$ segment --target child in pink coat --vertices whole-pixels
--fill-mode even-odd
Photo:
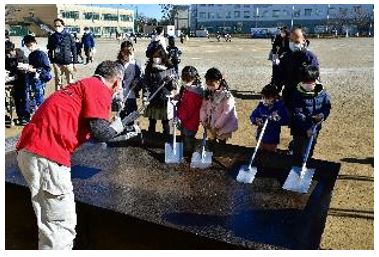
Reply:
[[[226,140],[232,137],[232,133],[238,129],[238,121],[234,98],[228,88],[228,86],[220,71],[216,68],[212,68],[207,71],[205,78],[207,87],[200,111],[200,119],[202,124],[207,130],[208,138],[214,142],[222,143],[222,144],[226,143]]]

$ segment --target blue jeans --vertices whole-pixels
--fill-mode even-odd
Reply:
[[[29,76],[27,80],[28,86],[29,91],[30,89],[30,93],[28,94],[29,98],[32,93],[34,96],[34,98],[29,100],[30,104],[30,108],[33,108],[35,111],[35,108],[40,106],[44,100],[45,88],[45,82],[44,84],[41,80],[31,76]]]

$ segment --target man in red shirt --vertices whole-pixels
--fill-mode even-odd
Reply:
[[[77,147],[92,138],[98,141],[108,141],[123,131],[124,126],[120,118],[115,118],[113,122],[108,121],[110,112],[112,95],[120,90],[124,71],[122,66],[112,61],[104,61],[96,69],[94,76],[80,80],[52,94],[38,109],[30,122],[24,128],[16,147],[18,153],[17,158],[19,167],[31,191],[32,203],[37,219],[39,231],[39,249],[72,249],[75,236],[76,216],[73,188],[70,174],[71,156]]]

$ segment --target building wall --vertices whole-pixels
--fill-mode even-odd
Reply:
[[[357,8],[361,8],[366,12],[373,13],[373,5],[352,4],[348,5],[329,5],[325,4],[321,5],[314,4],[310,5],[305,4],[297,5],[291,5],[277,4],[273,5],[235,4],[200,4],[196,5],[191,5],[191,29],[211,27],[214,29],[221,27],[243,28],[243,32],[248,33],[251,27],[261,27],[286,25],[290,26],[292,18],[294,25],[307,25],[311,29],[318,25],[325,24],[327,20],[337,19],[343,17],[352,19],[355,15],[353,11]]]
[[[66,26],[70,31],[82,34],[85,27],[90,27],[95,34],[99,36],[107,36],[115,33],[117,29],[120,32],[134,32],[134,11],[125,9],[107,8],[92,6],[61,4],[48,4],[44,5],[40,4],[20,4],[18,5],[8,5],[19,9],[20,11],[15,12],[12,20],[16,22],[25,22],[29,16],[37,17],[46,24],[51,27],[53,27],[53,22],[56,17],[60,18],[64,20]],[[108,18],[115,18],[115,20],[105,20]],[[91,15],[92,12],[96,15]]]

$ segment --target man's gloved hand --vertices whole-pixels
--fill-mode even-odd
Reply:
[[[124,131],[124,126],[120,117],[115,117],[113,122],[111,122],[110,127],[114,129],[115,130],[117,134],[119,134]]]

